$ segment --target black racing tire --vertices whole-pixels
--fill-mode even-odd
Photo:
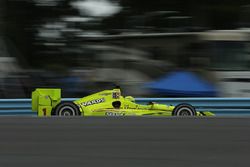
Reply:
[[[192,105],[184,103],[177,105],[174,109],[172,113],[173,116],[196,116],[197,114],[195,109]]]
[[[72,102],[62,102],[58,104],[55,108],[53,112],[53,115],[60,116],[80,116],[81,114],[81,113],[77,105]]]

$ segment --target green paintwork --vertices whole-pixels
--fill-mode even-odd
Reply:
[[[74,102],[79,108],[81,115],[86,116],[141,116],[145,115],[166,116],[172,116],[172,111],[174,110],[175,106],[161,104],[151,103],[147,105],[143,105],[135,103],[134,98],[130,96],[125,97],[121,96],[121,89],[113,89],[111,90],[106,90],[90,95],[74,101]],[[60,95],[61,93],[60,89],[36,89],[32,94],[32,110],[38,112],[38,116],[50,116],[52,111],[56,106],[56,105],[60,103],[61,99]],[[113,105],[113,102],[120,102],[120,106],[116,109]],[[203,112],[207,116],[213,116],[212,112]],[[198,116],[204,116],[200,112],[196,112]],[[49,111],[44,115],[44,110]]]
[[[47,89],[39,88],[32,92],[32,111],[36,111],[38,114],[38,116],[50,116],[51,114],[52,109],[56,107],[61,101],[61,89]]]

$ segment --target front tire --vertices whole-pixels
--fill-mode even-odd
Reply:
[[[197,114],[195,109],[192,105],[184,103],[182,104],[180,104],[175,107],[172,113],[173,116],[196,116]]]
[[[80,116],[81,114],[77,105],[72,102],[62,102],[58,104],[54,110],[53,115],[60,116]]]

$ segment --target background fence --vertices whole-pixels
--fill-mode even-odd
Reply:
[[[144,104],[146,104],[151,101],[164,104],[171,105],[176,105],[182,103],[188,103],[192,105],[199,111],[210,111],[216,114],[217,115],[235,115],[244,116],[249,115],[250,117],[250,98],[136,98],[137,103]],[[31,99],[0,99],[0,115],[36,115],[36,113],[31,111]],[[70,101],[77,100],[74,98],[66,98],[62,100],[65,101]]]

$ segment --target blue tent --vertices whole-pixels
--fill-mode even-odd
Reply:
[[[194,74],[195,73],[184,71],[175,71],[177,72],[172,72],[169,74],[163,77],[157,81],[152,82],[145,85],[147,89],[148,88],[153,92],[160,95],[177,96],[199,97],[215,97],[217,94],[216,88],[213,85]]]

